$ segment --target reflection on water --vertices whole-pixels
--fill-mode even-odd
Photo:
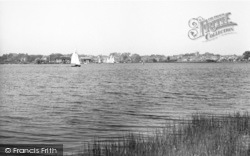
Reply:
[[[1,74],[0,81],[0,139],[0,143],[63,143],[66,150],[74,147],[97,136],[106,139],[123,135],[126,131],[139,132],[144,132],[158,127],[162,127],[166,120],[187,116],[194,112],[199,111],[213,113],[224,113],[238,111],[250,111],[250,64],[221,64],[217,63],[213,64],[183,64],[174,63],[170,64],[117,64],[113,65],[107,64],[92,64],[84,65],[80,68],[73,68],[67,65],[0,65]]]

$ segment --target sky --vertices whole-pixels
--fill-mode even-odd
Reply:
[[[10,53],[22,53],[47,55],[54,53],[70,54],[77,49],[78,54],[97,55],[107,55],[113,52],[128,52],[143,55],[159,54],[169,56],[199,51],[201,53],[209,52],[222,55],[242,55],[245,51],[250,50],[250,1],[157,1],[133,1],[129,0],[113,1],[91,1],[69,0],[0,0],[0,55]],[[207,19],[227,12],[231,12],[230,21],[237,23],[233,32],[227,35],[220,36],[214,40],[208,41],[203,37],[192,41],[188,36],[190,28],[188,23],[190,19],[200,17]]]

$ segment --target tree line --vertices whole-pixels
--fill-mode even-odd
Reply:
[[[37,64],[44,63],[56,63],[57,58],[58,59],[62,59],[63,57],[63,61],[68,62],[66,61],[70,60],[71,54],[67,54],[65,55],[58,53],[54,53],[47,56],[39,55],[30,55],[21,53],[17,54],[15,53],[11,53],[9,54],[3,54],[0,58],[0,62],[1,64],[6,63],[24,63],[22,64],[29,63],[39,63]],[[170,60],[169,57],[167,57],[163,55],[148,55],[142,56],[138,54],[132,54],[128,52],[121,53],[113,52],[114,53],[110,53],[110,55],[100,55],[96,56],[90,55],[78,55],[81,57],[87,57],[87,56],[91,58],[91,62],[98,62],[98,59],[102,59],[102,60],[106,59],[111,55],[115,58],[115,62],[120,63],[130,63],[151,62],[166,62]]]
[[[70,61],[71,54],[67,54],[65,55],[58,53],[54,53],[47,56],[41,55],[30,55],[22,53],[16,54],[18,53],[12,53],[8,54],[3,54],[0,58],[0,64],[9,63],[56,63],[56,59],[63,59],[65,62]],[[128,52],[121,53],[115,52],[109,54],[110,57],[111,55],[115,58],[115,62],[120,63],[138,63],[143,62],[147,63],[166,62],[173,62],[177,61],[176,59],[170,56],[151,54],[153,55],[146,55],[132,54]],[[109,56],[104,55],[100,55],[96,56],[92,55],[78,55],[81,57],[86,57],[86,56],[90,57],[92,62],[96,62],[97,63],[99,59],[105,59]],[[250,56],[250,51],[246,51],[241,55],[243,56],[238,56],[243,60],[249,60]],[[192,53],[188,54],[188,53],[181,56],[186,56],[195,55],[195,53]],[[211,53],[207,53],[211,55],[218,56]],[[206,52],[204,55],[207,54]]]

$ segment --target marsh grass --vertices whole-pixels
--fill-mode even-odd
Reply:
[[[111,141],[100,141],[96,140],[89,144],[84,148],[82,153],[76,154],[80,156],[250,156],[250,117],[248,113],[241,114],[239,113],[218,116],[212,115],[205,115],[201,114],[193,114],[190,120],[181,120],[181,122],[168,123],[165,128],[156,131],[153,136],[148,136],[141,134],[129,134],[119,139]]]

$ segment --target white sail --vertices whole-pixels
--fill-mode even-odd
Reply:
[[[71,64],[78,65],[80,65],[79,57],[77,53],[75,52],[74,52],[71,57]]]
[[[114,56],[110,55],[107,59],[107,63],[115,63],[115,61]]]

